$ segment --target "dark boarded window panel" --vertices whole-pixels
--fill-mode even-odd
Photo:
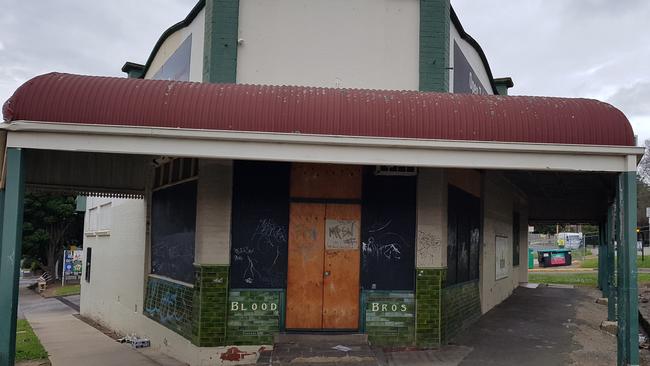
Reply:
[[[518,212],[514,212],[513,215],[513,242],[512,240],[513,246],[513,266],[518,266],[520,263],[520,219]]]
[[[415,260],[416,202],[416,176],[374,176],[374,167],[364,167],[362,210],[362,227],[361,280],[363,289],[392,290],[414,290]]]
[[[231,288],[286,288],[286,282],[289,215],[289,185],[290,163],[235,161],[234,168],[231,239],[232,237],[230,280]]]
[[[448,268],[446,285],[450,285],[477,279],[479,278],[480,234],[480,199],[460,189],[450,185],[448,191],[448,233],[447,264]]]
[[[479,271],[480,249],[481,238],[480,225],[480,199],[470,196],[471,204],[471,211],[472,213],[470,221],[470,250],[469,254],[470,266],[469,268],[470,272],[469,276],[470,280],[479,279]]]
[[[196,180],[179,184],[153,192],[151,219],[151,273],[165,276],[188,283],[194,283],[194,269],[193,265],[194,259],[197,189]]]
[[[462,210],[461,211],[458,216],[458,241],[457,246],[458,250],[457,265],[457,282],[461,283],[469,280],[469,252],[470,224],[470,215]],[[470,207],[464,206],[468,208]]]

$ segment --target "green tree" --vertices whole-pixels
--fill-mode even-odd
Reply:
[[[79,234],[83,227],[83,214],[76,212],[76,202],[74,196],[61,195],[45,193],[30,193],[25,196],[24,205],[23,246],[23,257],[39,261],[49,272],[54,273],[56,262],[62,253],[65,244],[78,244]]]
[[[559,223],[557,224],[546,224],[534,225],[534,231],[535,233],[544,234],[556,234],[556,232],[559,228],[559,232],[563,232],[568,230],[567,229],[569,225],[567,224]]]
[[[585,236],[590,235],[598,235],[599,233],[599,228],[597,225],[585,224],[586,225],[582,225],[582,232]]]
[[[650,189],[649,185],[650,181],[650,140],[645,140],[644,145],[645,149],[645,153],[639,163],[637,169],[637,227],[643,228],[648,226],[648,219],[646,215],[646,208],[650,207]]]
[[[650,208],[650,187],[646,184],[644,180],[641,176],[637,175],[637,227],[643,228],[648,226],[648,218],[646,215],[646,208]]]

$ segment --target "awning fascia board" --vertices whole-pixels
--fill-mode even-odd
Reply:
[[[571,145],[504,142],[487,142],[346,136],[316,135],[256,132],[246,132],[119,126],[27,121],[14,121],[0,126],[8,132],[7,146],[37,149],[173,156],[206,158],[378,165],[402,165],[422,167],[433,167],[490,169],[624,172],[630,169],[630,156],[640,158],[644,151],[642,147],[590,145]]]

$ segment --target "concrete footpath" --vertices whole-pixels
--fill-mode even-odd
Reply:
[[[55,298],[44,298],[30,290],[21,287],[19,302],[19,317],[27,319],[46,350],[49,354],[49,358],[53,366],[120,366],[124,365],[137,366],[177,366],[185,364],[161,354],[150,351],[146,349],[142,352],[138,351],[125,344],[121,344],[74,316],[77,312],[71,307]]]
[[[607,307],[594,302],[601,294],[594,288],[558,288],[550,286],[541,286],[537,288],[517,288],[512,296],[484,315],[481,319],[459,335],[452,344],[436,350],[393,352],[375,351],[376,360],[367,360],[360,358],[360,362],[349,362],[342,360],[317,365],[341,365],[358,366],[362,364],[428,366],[500,366],[539,365],[610,366],[616,363],[616,338],[600,330],[600,322],[606,318]],[[143,353],[117,342],[75,317],[74,309],[55,298],[45,299],[29,290],[22,289],[20,301],[20,314],[28,319],[47,351],[54,366],[90,365],[94,366],[115,365],[183,365],[177,361],[147,348]],[[650,365],[650,356],[646,350],[641,351],[641,365]],[[317,364],[311,358],[302,364]],[[278,360],[275,364],[297,364]],[[259,364],[271,364],[260,360]],[[296,349],[303,355],[305,350]]]

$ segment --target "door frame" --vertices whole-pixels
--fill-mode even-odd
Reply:
[[[362,331],[365,325],[362,321],[362,316],[365,312],[363,308],[363,292],[361,288],[361,279],[362,273],[361,268],[362,256],[359,254],[359,276],[357,285],[358,295],[358,311],[359,311],[357,328],[343,329],[339,329],[323,328],[319,329],[287,328],[286,326],[288,295],[288,280],[285,290],[285,298],[281,308],[283,314],[281,328],[287,333],[330,333],[334,334],[339,333],[356,333]],[[361,221],[361,216],[363,213],[362,199],[338,199],[290,197],[289,200],[289,205],[296,203],[335,204],[360,205],[361,212],[359,223],[359,229],[362,234]],[[361,251],[361,243],[360,241],[358,250]],[[291,253],[287,251],[287,257]],[[287,267],[287,278],[289,271]],[[289,226],[292,224],[289,219]],[[324,245],[323,251],[326,250]],[[361,241],[361,234],[359,238]]]

